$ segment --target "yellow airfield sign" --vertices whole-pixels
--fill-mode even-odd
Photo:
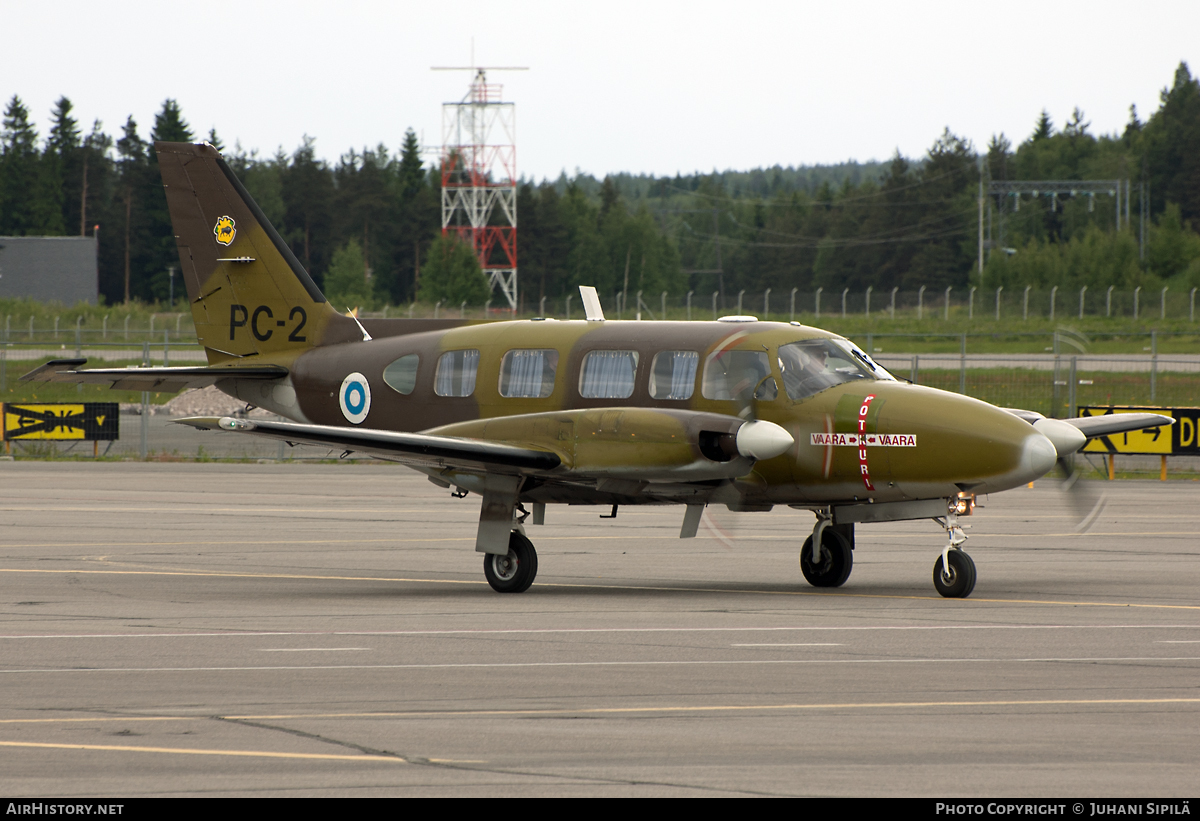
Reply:
[[[1079,407],[1079,415],[1084,417],[1128,413],[1156,413],[1170,416],[1175,419],[1175,424],[1168,427],[1148,428],[1099,437],[1088,442],[1083,452],[1119,454],[1182,455],[1200,455],[1200,444],[1197,440],[1197,423],[1200,419],[1200,408],[1178,408],[1118,406]]]
[[[119,438],[119,403],[1,403],[0,407],[3,418],[2,439],[7,440],[73,440],[96,441],[115,440]]]

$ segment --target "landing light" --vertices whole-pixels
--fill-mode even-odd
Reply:
[[[960,492],[955,499],[951,500],[950,507],[951,511],[957,515],[962,516],[968,516],[972,514],[976,504],[975,495],[970,493],[962,493]]]

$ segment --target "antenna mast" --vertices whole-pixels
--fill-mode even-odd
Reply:
[[[463,241],[471,244],[493,291],[499,288],[514,313],[518,307],[517,252],[517,183],[515,145],[515,104],[501,101],[502,85],[487,83],[486,71],[527,70],[519,67],[470,67],[435,67],[434,70],[467,70],[474,74],[468,93],[460,102],[444,103],[442,121],[441,177],[442,235],[454,233]]]

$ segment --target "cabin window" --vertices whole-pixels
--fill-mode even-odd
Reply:
[[[455,397],[463,397],[472,395],[474,391],[478,366],[479,350],[460,350],[445,353],[439,358],[435,378],[435,393],[440,396]]]
[[[559,356],[557,350],[509,350],[502,359],[499,387],[500,396],[511,398],[542,398],[550,396],[553,391],[555,377]]]
[[[581,371],[579,391],[583,398],[629,398],[633,393],[638,360],[638,354],[633,351],[603,350],[589,352],[584,358]]]
[[[755,398],[767,400],[774,399],[778,391],[771,373],[767,351],[722,350],[709,356],[706,362],[702,384],[702,394],[706,399],[721,400],[735,400],[753,390]]]
[[[693,394],[699,355],[697,351],[661,351],[653,359],[649,380],[649,392],[653,399],[680,400],[690,399]]]
[[[383,379],[387,385],[401,394],[406,395],[411,394],[415,388],[419,359],[418,354],[410,354],[397,359],[386,367],[383,372]]]

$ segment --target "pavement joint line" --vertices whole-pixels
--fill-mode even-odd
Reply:
[[[275,665],[141,668],[119,667],[24,668],[0,669],[0,675],[29,674],[220,672],[246,672],[359,670],[490,669],[617,667],[815,665],[857,665],[878,664],[891,665],[992,663],[997,664],[1054,663],[1198,662],[1200,657],[979,657],[971,658],[746,659],[707,659],[662,661],[642,660],[531,662],[457,662],[435,663],[335,665]]]
[[[1101,629],[1197,629],[1198,624],[1168,624],[992,625],[841,625],[817,626],[714,627],[515,628],[373,631],[369,630],[283,631],[230,631],[139,633],[10,634],[0,634],[0,639],[57,639],[210,637],[233,638],[296,636],[303,637],[326,636],[491,636],[508,634],[525,635],[552,634],[677,633],[860,631],[1004,630]],[[1159,643],[1200,643],[1200,640],[1181,641]]]
[[[947,599],[940,596],[920,595],[855,593],[811,590],[758,590],[687,587],[675,587],[539,582],[535,587],[656,592],[797,596],[905,600],[941,601],[947,606],[970,606],[979,603],[1083,607],[1124,607],[1149,609],[1200,610],[1200,605],[1152,604],[1145,603],[985,598]],[[297,574],[260,574],[206,571],[53,569],[31,568],[0,568],[0,573],[180,576],[332,581],[365,581],[387,583],[412,583],[486,585],[485,580],[468,580],[374,577],[328,576]]]
[[[977,700],[792,703],[781,704],[689,705],[649,705],[625,707],[533,708],[517,709],[343,712],[248,715],[222,715],[217,718],[235,721],[407,718],[471,717],[506,716],[662,713],[777,711],[835,710],[844,709],[923,709],[953,707],[1103,706],[1126,705],[1200,704],[1200,698],[1161,698],[1049,699],[1001,699]],[[0,719],[0,724],[98,723],[190,721],[208,721],[214,716],[196,714],[192,716],[140,716],[80,718]]]
[[[294,753],[263,751],[235,750],[108,745],[0,741],[0,747],[79,750],[88,751],[105,751],[192,755],[223,756],[344,761],[385,761],[402,764],[410,763],[401,757],[369,755],[365,754],[353,755]]]

